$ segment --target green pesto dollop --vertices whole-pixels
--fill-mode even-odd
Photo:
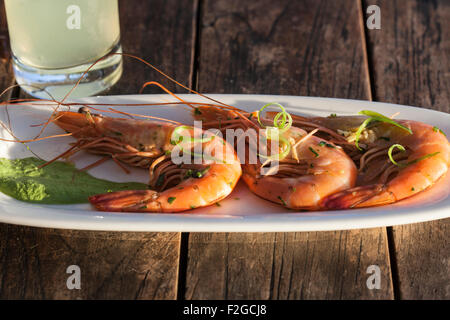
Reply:
[[[38,167],[46,162],[36,158],[31,157],[22,159],[10,159],[0,158],[0,191],[18,200],[35,203],[48,204],[65,204],[88,203],[88,197],[97,194],[125,190],[138,190],[146,189],[147,185],[140,183],[129,182],[125,183],[118,183],[96,178],[86,172],[78,170],[72,164],[58,161],[39,169]]]

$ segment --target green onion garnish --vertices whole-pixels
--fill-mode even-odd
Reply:
[[[175,201],[176,197],[169,197],[167,201],[168,201],[169,204],[171,204]]]
[[[405,164],[399,163],[398,163],[393,159],[392,154],[393,149],[396,148],[400,149],[403,153],[405,150],[405,149],[402,145],[398,144],[395,144],[391,146],[388,151],[388,156],[391,162],[396,165],[402,167],[406,167],[410,165],[414,164],[418,162],[429,158],[435,156],[441,152],[436,152],[428,154],[425,155],[416,159],[412,160]]]
[[[355,135],[355,144],[358,150],[362,150],[359,146],[359,144],[358,144],[360,136],[362,132],[372,120],[373,119],[369,118],[365,120],[364,121],[360,126],[357,131]]]
[[[379,120],[377,121],[389,123],[398,127],[412,134],[412,130],[385,116],[379,113],[373,111],[367,110],[363,110],[359,112],[359,114],[368,116],[374,120]]]
[[[275,135],[273,138],[274,140],[278,140],[282,143],[280,144],[285,146],[283,151],[277,154],[273,155],[267,156],[261,154],[257,154],[261,157],[272,160],[281,160],[285,158],[290,152],[291,148],[291,145],[287,139],[280,135],[281,136],[276,137]]]
[[[284,206],[287,206],[286,202],[280,197],[282,196],[278,196],[278,198],[282,203]]]
[[[209,171],[210,167],[211,166],[207,166],[206,168],[200,171],[198,171],[195,173],[195,177],[197,178],[201,178]]]
[[[391,146],[388,151],[388,156],[391,162],[395,165],[400,166],[404,166],[404,164],[400,164],[395,161],[392,156],[392,151],[396,148],[400,149],[403,152],[407,150],[401,145],[399,144],[395,144]]]
[[[309,150],[316,156],[314,157],[319,157],[319,154],[316,152],[318,151],[316,151],[311,147],[309,147]]]
[[[434,156],[435,156],[441,152],[433,152],[435,153],[431,153],[423,156],[419,158],[413,160],[407,163],[406,166],[414,164],[418,162]]]
[[[433,130],[434,132],[438,132],[444,135],[445,136],[447,135],[439,128],[435,126],[434,125]]]
[[[177,145],[181,143],[187,137],[180,134],[179,132],[186,129],[192,129],[192,127],[188,126],[178,126],[173,130],[170,142],[173,145]],[[202,158],[202,157],[207,160],[210,160],[221,163],[225,163],[227,162],[214,157],[207,157],[205,156],[207,155],[194,153],[181,147],[180,148],[182,151],[194,156],[194,157],[198,157]],[[190,142],[198,142],[203,143],[208,142],[216,138],[216,136],[212,135],[208,137],[204,134],[203,133],[201,138],[195,138],[189,137]]]
[[[361,134],[364,129],[368,126],[370,122],[377,121],[388,123],[398,127],[406,131],[411,134],[412,134],[412,130],[385,116],[379,113],[373,111],[367,110],[363,110],[358,113],[358,114],[365,115],[369,117],[361,124],[356,133],[355,138],[355,144],[358,149],[358,150],[362,150],[359,146],[358,142]]]
[[[320,141],[318,145],[321,146],[325,146],[329,148],[335,148],[335,146],[331,144],[324,141]]]
[[[286,131],[291,127],[292,123],[292,118],[289,113],[287,113],[285,109],[281,104],[273,102],[274,103],[269,103],[263,106],[257,113],[257,119],[262,128],[263,128],[267,127],[261,122],[260,115],[264,109],[270,106],[275,105],[279,107],[282,111],[277,114],[274,118],[273,123],[274,123],[274,127],[279,129],[280,133],[282,133]],[[281,123],[279,120],[281,116],[282,118]],[[287,124],[286,122],[287,119]]]
[[[183,130],[189,129],[193,128],[189,126],[178,126],[173,130],[170,142],[171,142],[172,145],[176,145],[182,142],[187,137],[180,134],[179,132]],[[216,136],[205,137],[204,133],[201,138],[195,138],[189,137],[189,138],[191,142],[199,142],[203,143],[208,142],[214,139],[215,137]]]

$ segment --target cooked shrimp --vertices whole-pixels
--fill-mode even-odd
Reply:
[[[176,131],[194,137],[195,132],[193,128],[168,122],[105,117],[97,114],[91,114],[85,107],[81,113],[69,112],[58,112],[53,122],[63,129],[71,133],[77,140],[73,147],[62,155],[67,157],[81,150],[110,157],[119,164],[122,162],[135,167],[149,168],[150,176],[149,187],[153,190],[129,190],[91,196],[89,200],[94,207],[102,211],[155,212],[177,212],[206,206],[216,203],[229,195],[235,186],[241,175],[241,168],[237,157],[232,147],[219,137],[206,132],[201,131],[201,138],[189,141],[188,146],[184,143],[180,153],[188,156],[188,160],[193,160],[191,151],[197,144],[201,144],[202,150],[208,149],[212,150],[210,159],[191,161],[175,164],[172,159],[172,153],[180,146],[171,139]]]
[[[244,159],[241,159],[244,180],[252,192],[265,199],[282,205],[288,208],[300,210],[313,210],[322,209],[321,203],[324,198],[334,193],[353,187],[357,176],[357,170],[355,164],[340,147],[314,136],[314,132],[308,134],[305,130],[295,127],[291,127],[281,134],[285,141],[290,141],[290,151],[278,162],[268,160],[263,162],[259,161],[255,164],[250,163],[247,154],[249,145]],[[259,122],[255,120],[257,113],[249,113],[239,110],[226,110],[217,107],[206,106],[195,108],[194,117],[198,120],[203,120],[203,128],[217,128],[224,133],[229,129],[244,129],[252,128],[261,129]],[[253,141],[249,137],[248,145]],[[268,123],[268,118],[261,121]],[[268,165],[272,165],[270,169],[266,169]],[[266,168],[265,173],[260,170]],[[243,138],[238,136],[238,140]]]
[[[409,197],[430,187],[447,173],[450,163],[450,145],[444,133],[436,127],[416,121],[406,120],[395,120],[398,124],[410,130],[410,132],[398,126],[385,122],[374,122],[362,131],[359,140],[360,151],[356,146],[357,129],[367,117],[349,117],[313,118],[294,119],[294,123],[298,121],[308,121],[327,128],[342,136],[345,140],[340,142],[347,147],[353,158],[359,165],[359,175],[357,187],[339,192],[324,199],[322,205],[329,209],[339,209],[365,207],[389,204]]]

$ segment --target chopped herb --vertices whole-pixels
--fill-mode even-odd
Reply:
[[[168,149],[166,152],[165,150],[165,155],[170,155],[171,153],[170,149],[169,151]]]
[[[194,171],[190,169],[188,169],[185,174],[184,178],[186,179],[192,177],[192,175]]]
[[[282,196],[278,196],[278,198],[282,203],[284,206],[287,206],[286,202],[280,197]]]
[[[195,209],[196,207],[192,205],[190,205],[190,209]]]
[[[109,189],[108,188],[107,193],[109,193],[113,192],[113,191]]]
[[[253,113],[250,113],[249,117],[248,115],[248,119],[252,119],[253,115]]]
[[[175,201],[176,197],[169,197],[167,201],[168,201],[169,204],[171,204]]]
[[[314,157],[319,157],[319,154],[316,152],[318,151],[316,151],[311,147],[309,147],[309,150],[316,156]]]
[[[329,114],[331,115],[328,117],[333,118],[337,117],[336,113],[331,113],[333,114]]]
[[[146,205],[139,208],[140,209],[147,209],[147,206]]]
[[[193,177],[196,178],[201,178],[209,171],[210,167],[211,166],[207,166],[205,169],[201,170],[194,170],[190,169],[186,171],[185,175],[185,179]]]
[[[197,108],[195,108],[194,113],[196,115],[200,115],[203,113]]]
[[[314,164],[312,163],[310,163],[310,168],[314,168]]]
[[[164,182],[165,175],[163,172],[160,176],[159,175],[155,184],[156,187],[158,187],[162,186]]]
[[[198,176],[199,178],[204,176],[210,169],[210,166],[207,166],[206,168],[201,171],[200,170],[197,174],[197,178]]]
[[[221,204],[218,202],[216,202],[215,205],[219,207],[221,207]]]
[[[415,191],[415,188],[413,187],[412,186],[411,191]]]
[[[325,146],[329,148],[335,148],[335,146],[331,144],[324,141],[320,141],[318,145],[321,146]]]
[[[442,130],[435,126],[433,128],[434,133],[435,132],[439,132],[445,136],[447,135],[442,131]]]

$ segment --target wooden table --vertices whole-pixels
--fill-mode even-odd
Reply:
[[[37,299],[414,299],[450,299],[449,264],[449,219],[402,226],[348,231],[293,233],[144,233],[59,230],[0,224],[0,298]],[[154,63],[179,81],[205,93],[250,93],[316,96],[382,101],[416,106],[450,112],[449,58],[450,54],[450,2],[446,0],[425,1],[409,0],[270,1],[214,0],[157,0],[147,1],[120,1],[121,32],[124,52],[135,54]],[[121,80],[108,94],[135,94],[144,82],[153,79],[164,81],[153,71],[134,61],[125,58],[125,71]],[[0,91],[14,82],[6,41],[7,31],[2,0],[0,4]],[[370,30],[365,27],[367,5],[377,4],[381,9],[381,30]],[[66,267],[74,264],[81,266],[81,290],[68,290]],[[381,288],[371,290],[366,287],[367,267],[375,264],[381,269]],[[23,95],[18,89],[9,93],[9,98]],[[184,92],[170,84],[171,89]]]

